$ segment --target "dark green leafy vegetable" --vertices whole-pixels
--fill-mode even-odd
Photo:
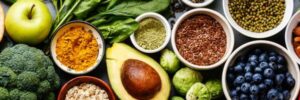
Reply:
[[[110,43],[120,42],[128,38],[134,31],[138,29],[138,24],[134,19],[130,18],[122,19],[123,18],[117,19],[120,17],[116,17],[108,20],[112,20],[113,21],[108,21],[108,23],[103,24],[105,25],[99,25],[101,26],[97,28],[101,31],[101,32],[104,38],[110,40]],[[102,20],[104,20],[103,18]]]
[[[91,12],[95,6],[96,6],[102,1],[100,0],[83,0],[79,5],[74,12],[73,12],[76,17],[76,18],[81,19],[83,19],[87,17],[87,14]]]

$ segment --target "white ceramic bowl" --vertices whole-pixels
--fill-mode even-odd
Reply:
[[[80,75],[85,74],[92,71],[93,70],[100,64],[100,62],[103,58],[105,51],[105,45],[104,41],[102,37],[95,27],[88,23],[83,21],[73,21],[68,23],[67,23],[60,27],[55,33],[56,33],[51,42],[51,48],[50,46],[51,51],[51,55],[54,61],[59,68],[66,72],[70,74],[76,75]],[[70,29],[68,28],[73,27],[75,26],[81,26],[85,28],[87,30],[91,30],[93,35],[96,39],[100,48],[99,49],[97,58],[94,64],[85,70],[83,71],[77,71],[70,68],[69,68],[60,62],[57,57],[56,51],[56,47],[57,39],[63,34],[65,30]]]
[[[247,30],[238,25],[232,17],[229,11],[228,5],[229,1],[230,0],[223,0],[223,7],[224,13],[227,19],[234,28],[240,33],[248,37],[262,39],[260,38],[265,38],[270,37],[278,33],[282,30],[284,29],[293,13],[294,1],[295,0],[285,0],[285,8],[286,6],[284,13],[285,11],[284,16],[282,20],[279,25],[274,28],[271,30],[264,32],[261,33],[253,32]]]
[[[223,70],[222,77],[222,85],[223,91],[227,100],[231,100],[229,93],[230,93],[226,80],[226,76],[228,68],[234,64],[236,60],[239,56],[243,55],[254,48],[259,47],[269,50],[273,50],[282,55],[286,58],[288,69],[289,72],[291,73],[295,80],[295,85],[291,92],[291,96],[290,100],[296,100],[296,98],[298,94],[300,86],[300,82],[299,84],[300,78],[300,74],[298,66],[296,62],[294,61],[285,48],[276,43],[269,41],[262,40],[258,40],[256,41],[249,42],[245,44],[244,44],[236,49],[230,56],[226,62]],[[230,84],[232,84],[231,82]]]
[[[298,64],[300,64],[300,59],[297,55],[294,49],[294,47],[292,43],[294,42],[292,42],[293,40],[293,32],[294,28],[298,25],[299,22],[300,24],[300,11],[297,11],[294,15],[289,22],[289,23],[286,28],[285,35],[285,43],[288,50],[291,55],[292,58],[297,61]]]
[[[230,25],[224,17],[219,13],[213,10],[208,9],[204,8],[198,8],[189,11],[183,14],[176,22],[173,28],[172,32],[171,41],[173,49],[179,60],[189,67],[194,69],[201,70],[207,70],[215,68],[219,66],[226,61],[226,60],[231,53],[233,49],[234,45],[234,33]],[[177,29],[182,22],[183,21],[188,18],[195,15],[199,15],[197,14],[203,14],[208,15],[215,19],[220,23],[224,30],[226,35],[226,43],[227,41],[226,47],[226,51],[222,58],[217,62],[215,64],[203,66],[196,65],[189,62],[182,57],[177,48],[175,40],[176,37],[175,36]]]
[[[164,27],[166,32],[166,36],[163,44],[158,48],[151,50],[149,50],[145,49],[138,45],[135,39],[134,32],[130,37],[132,43],[135,47],[136,48],[140,51],[146,53],[155,53],[160,51],[166,47],[170,39],[171,33],[171,29],[170,25],[166,19],[161,15],[157,13],[149,12],[147,13],[145,13],[139,16],[135,19],[138,23],[139,22],[146,18],[154,18],[158,20],[162,23]]]
[[[200,3],[194,3],[190,0],[182,0],[182,2],[191,7],[195,8],[204,7],[212,3],[214,0],[204,0],[204,2]]]

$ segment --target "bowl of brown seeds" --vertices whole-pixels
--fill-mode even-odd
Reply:
[[[206,70],[215,68],[219,66],[226,61],[226,60],[231,53],[233,49],[234,45],[234,34],[232,29],[227,21],[224,16],[217,12],[209,9],[203,8],[197,8],[199,9],[194,9],[187,12],[182,15],[176,22],[173,28],[171,38],[171,42],[173,49],[179,60],[185,64],[185,65],[194,69],[202,70]]]
[[[283,29],[284,29],[292,15],[293,11],[294,1],[292,0],[223,0],[223,7],[224,13],[227,19],[232,26],[238,31],[242,34],[248,37],[255,38],[265,38],[270,37],[278,33]]]

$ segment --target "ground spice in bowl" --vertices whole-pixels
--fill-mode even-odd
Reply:
[[[56,50],[57,58],[61,63],[70,68],[77,71],[83,71],[90,67],[95,63],[98,56],[99,48],[99,46],[95,37],[93,36],[92,31],[90,31],[81,26],[78,26],[74,27],[70,27],[72,28],[66,30],[57,40],[56,46]]]
[[[193,64],[201,66],[209,65],[213,64],[217,62],[222,58],[225,53],[226,49],[226,35],[220,23],[210,16],[206,15],[198,14],[200,15],[195,15],[188,18],[183,21],[179,26],[176,32],[175,36],[175,40],[176,46],[180,54],[184,59]]]
[[[138,29],[135,33],[134,36],[136,41],[139,46],[147,50],[153,50],[158,48],[163,45],[164,42],[166,38],[166,31],[164,25],[158,20],[154,18],[145,18],[139,22],[140,25]]]

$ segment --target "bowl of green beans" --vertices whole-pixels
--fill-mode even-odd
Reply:
[[[284,29],[292,15],[294,6],[294,1],[292,0],[239,0],[223,0],[223,7],[224,13],[227,19],[232,26],[240,33],[248,37],[260,39],[270,37],[278,33],[282,30]]]

